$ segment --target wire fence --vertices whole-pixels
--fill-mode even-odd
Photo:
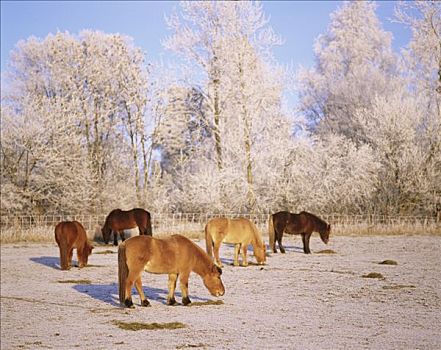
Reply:
[[[438,218],[426,216],[396,216],[374,215],[352,215],[328,214],[319,216],[332,225],[332,234],[398,234],[402,233],[435,234],[441,234],[441,223]],[[53,238],[55,225],[62,221],[76,220],[82,223],[91,239],[101,239],[101,229],[107,214],[93,215],[74,215],[5,216],[1,216],[0,225],[2,238],[2,242],[34,239],[36,240],[49,239]],[[157,235],[177,233],[201,237],[206,223],[214,217],[244,217],[254,222],[265,237],[268,233],[268,224],[269,214],[222,214],[200,213],[151,213],[153,234]]]

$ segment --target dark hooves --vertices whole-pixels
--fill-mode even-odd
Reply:
[[[177,303],[175,299],[176,298],[172,298],[167,300],[167,305],[172,306],[176,305]]]
[[[132,300],[128,299],[127,298],[124,302],[125,306],[129,308],[134,308],[134,306]]]
[[[141,306],[146,307],[150,306],[150,304],[148,300],[146,299],[141,301]]]
[[[182,299],[182,304],[185,306],[189,305],[191,303],[191,299],[190,301],[189,297],[185,297],[183,298]]]

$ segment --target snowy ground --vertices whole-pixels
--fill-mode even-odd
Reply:
[[[302,254],[300,237],[284,237],[287,254],[271,254],[264,267],[253,265],[246,268],[231,266],[233,246],[223,246],[221,250],[225,266],[223,276],[226,293],[221,299],[225,304],[185,307],[181,305],[172,307],[166,305],[167,276],[143,273],[144,291],[153,306],[146,308],[140,308],[138,294],[134,295],[135,309],[121,309],[117,300],[117,254],[96,254],[110,249],[116,253],[116,247],[98,246],[89,260],[90,268],[59,271],[58,249],[55,244],[3,245],[1,249],[1,349],[176,349],[199,348],[234,349],[441,349],[441,236],[331,237],[331,243],[326,247],[315,234],[311,240],[312,255]],[[168,330],[121,330],[114,321],[153,323],[182,322],[186,328]],[[192,274],[189,283],[190,297],[194,303],[215,300],[204,287],[199,276]],[[372,272],[382,273],[384,279],[361,277]],[[377,264],[386,259],[396,260],[397,266]],[[317,254],[322,249],[333,249],[337,254]],[[83,284],[80,280],[89,280],[91,284]],[[59,283],[70,279],[73,283]]]

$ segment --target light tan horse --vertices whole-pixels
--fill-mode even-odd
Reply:
[[[242,266],[248,266],[247,255],[247,250],[250,243],[252,244],[255,256],[258,264],[264,264],[266,260],[266,247],[256,226],[250,220],[243,218],[230,219],[226,218],[214,218],[209,221],[205,227],[206,248],[208,255],[213,256],[213,246],[215,263],[222,268],[222,263],[219,257],[219,250],[222,242],[235,244],[234,257],[233,265],[235,266],[239,265],[238,257],[240,249],[242,248]]]
[[[119,245],[118,254],[119,300],[128,307],[133,307],[131,292],[134,283],[141,299],[141,306],[149,306],[149,302],[143,293],[141,277],[142,271],[158,274],[169,274],[167,305],[177,304],[174,295],[178,276],[182,293],[182,304],[187,305],[191,302],[188,295],[188,282],[189,276],[192,271],[201,276],[205,286],[214,297],[222,296],[225,291],[221,278],[222,270],[215,265],[203,249],[184,236],[174,235],[161,239],[143,235],[129,238]]]
[[[71,265],[73,253],[73,249],[76,247],[79,266],[81,268],[86,266],[88,261],[88,257],[92,252],[93,246],[89,242],[84,227],[77,221],[65,221],[57,224],[55,228],[55,239],[59,247],[60,253],[60,265],[62,270],[67,270],[71,268]]]

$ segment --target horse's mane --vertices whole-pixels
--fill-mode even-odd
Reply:
[[[257,244],[259,245],[263,245],[263,239],[256,225],[250,220],[251,225],[253,229],[254,238],[255,238]]]
[[[118,209],[113,209],[106,217],[104,225],[107,225],[110,219],[110,218],[112,215],[113,214],[118,211],[121,211],[121,209],[117,208]]]
[[[209,265],[214,264],[212,260],[207,254],[199,245],[195,244],[194,245],[196,249],[196,254],[202,259],[206,260]],[[194,243],[193,241],[192,243]]]
[[[319,225],[321,231],[322,230],[326,230],[328,226],[327,222],[326,222],[315,215],[311,213],[304,211],[303,211],[298,214],[300,215],[302,214],[308,217],[313,220],[315,224]]]

